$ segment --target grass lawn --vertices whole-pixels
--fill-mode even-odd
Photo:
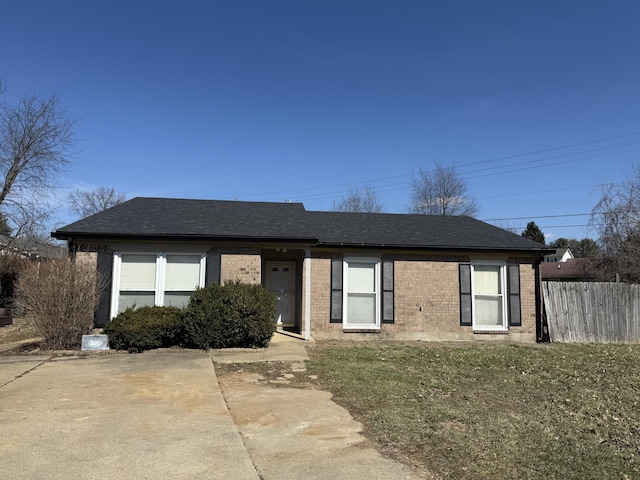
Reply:
[[[461,479],[640,479],[640,345],[586,345],[408,344],[318,344],[310,352],[309,373],[317,374],[322,386],[334,393],[334,399],[365,425],[366,434],[389,453],[444,478]]]

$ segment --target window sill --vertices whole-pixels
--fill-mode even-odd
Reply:
[[[501,335],[508,334],[510,330],[506,329],[501,329],[497,330],[493,329],[477,329],[472,331],[475,334],[488,334]]]
[[[343,333],[378,333],[382,332],[380,328],[351,328],[347,329],[343,329]]]

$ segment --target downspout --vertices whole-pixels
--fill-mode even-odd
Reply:
[[[548,329],[543,315],[544,305],[541,284],[540,265],[544,259],[544,255],[542,253],[534,264],[535,278],[535,293],[536,315],[536,342],[548,342],[549,340]]]
[[[311,300],[311,256],[310,249],[308,246],[305,250],[305,258],[304,262],[305,266],[305,300],[304,337],[305,341],[309,341],[311,338],[310,334]]]

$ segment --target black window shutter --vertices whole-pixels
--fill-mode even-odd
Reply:
[[[460,301],[460,326],[472,326],[472,309],[471,286],[471,264],[460,264],[459,267]]]
[[[390,324],[394,323],[394,261],[382,261],[382,317],[381,322],[384,324]]]
[[[331,259],[331,274],[330,323],[342,323],[343,315],[342,309],[343,309],[343,259]]]
[[[207,286],[215,284],[220,284],[221,276],[221,253],[211,253],[206,255],[206,262],[205,285]]]
[[[101,280],[103,283],[103,288],[100,294],[98,307],[94,316],[94,326],[98,328],[104,327],[110,318],[112,284],[113,252],[109,250],[103,252],[99,252],[97,256],[97,270]]]
[[[509,326],[522,326],[521,315],[520,281],[520,274],[519,265],[515,264],[507,266],[508,286],[508,298],[509,320]]]

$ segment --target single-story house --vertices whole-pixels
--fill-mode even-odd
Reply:
[[[538,243],[470,217],[307,211],[301,203],[282,203],[149,198],[136,198],[53,231],[52,237],[67,241],[71,254],[92,258],[106,285],[94,323],[99,327],[131,305],[185,305],[194,288],[232,280],[261,284],[277,296],[278,326],[308,338],[377,338],[407,340],[499,339],[532,342],[541,337],[539,266],[548,249]]]

